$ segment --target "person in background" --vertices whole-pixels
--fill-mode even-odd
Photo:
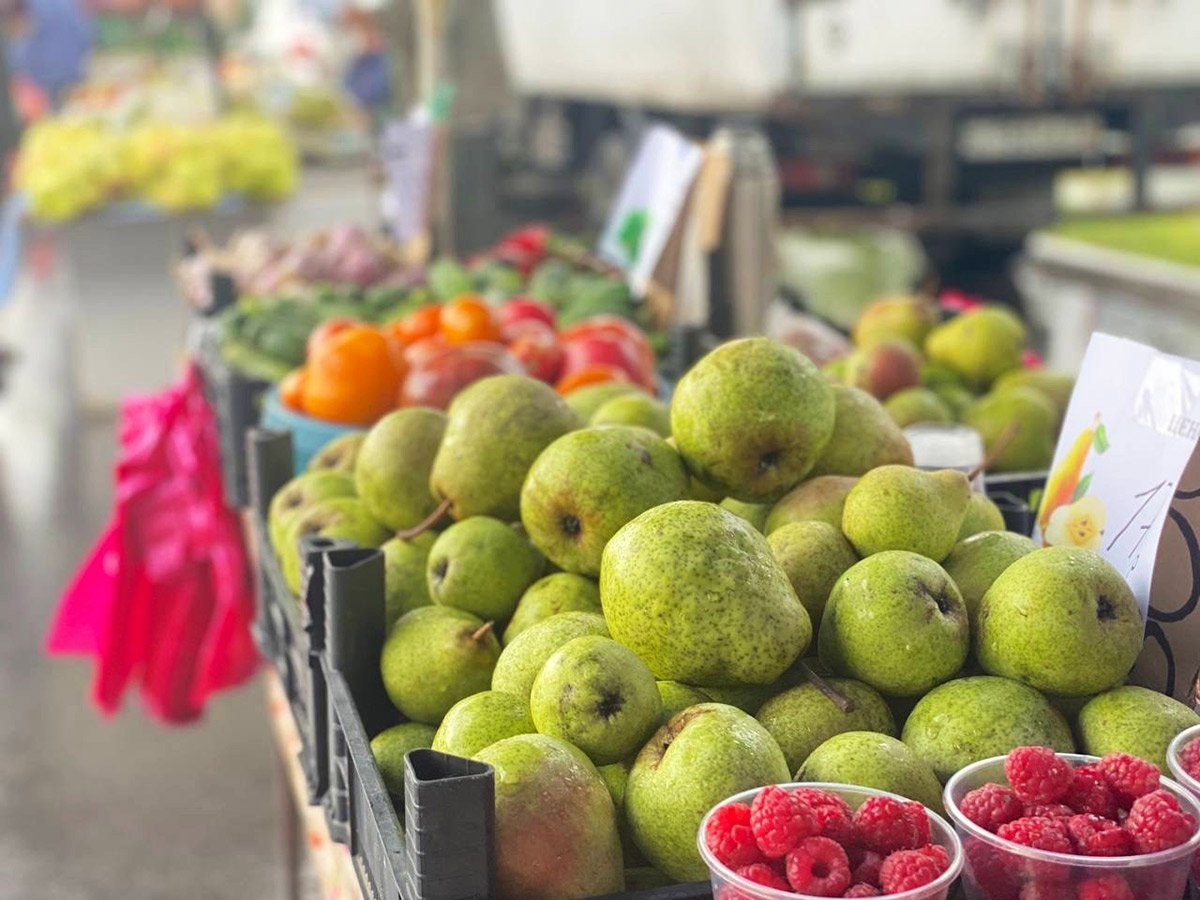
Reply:
[[[94,42],[94,30],[92,17],[83,0],[24,0],[21,27],[8,40],[8,61],[14,78],[25,77],[45,93],[51,107],[57,107],[68,90],[83,79],[88,57]]]

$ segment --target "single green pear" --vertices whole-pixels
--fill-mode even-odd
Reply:
[[[765,530],[766,519],[772,508],[772,504],[756,504],[743,502],[731,497],[721,501],[719,506],[740,517],[761,533]]]
[[[345,473],[333,470],[320,470],[304,473],[293,478],[277,491],[269,503],[267,520],[269,540],[277,556],[282,560],[287,548],[287,531],[294,521],[316,502],[337,497],[354,497],[355,491],[353,479]]]
[[[1167,772],[1166,750],[1169,744],[1181,732],[1200,723],[1200,716],[1191,708],[1159,692],[1136,686],[1122,686],[1101,694],[1091,700],[1079,713],[1077,725],[1084,753],[1103,757],[1111,753],[1126,753],[1151,761]]]
[[[1001,375],[1019,365],[1026,338],[1024,326],[1011,312],[997,307],[986,307],[963,313],[932,330],[926,338],[924,346],[926,355],[932,362],[944,364],[958,372],[970,386],[984,390]]]
[[[431,514],[438,505],[429,490],[430,472],[446,427],[446,416],[441,411],[419,407],[396,410],[385,416],[370,429],[360,448],[354,473],[357,493],[371,514],[394,531],[412,528]]]
[[[928,333],[934,326],[937,319],[936,309],[926,298],[908,295],[882,296],[864,309],[854,326],[853,336],[856,346],[867,349],[883,341],[900,337],[919,347]]]
[[[568,743],[546,735],[524,734],[500,740],[477,754],[476,759],[492,766],[495,773],[495,895],[498,900],[560,900],[567,897],[591,897],[621,892],[624,888],[624,871],[615,807],[602,779],[586,756]]]
[[[991,392],[974,403],[964,412],[963,421],[981,434],[986,450],[989,454],[1003,441],[1007,442],[991,457],[990,470],[995,472],[1028,471],[1048,468],[1052,461],[1057,437],[1057,408],[1041,393],[1030,387],[1011,387]],[[1017,425],[1015,435],[1009,437],[1013,422]]]
[[[959,589],[972,622],[976,620],[981,600],[996,578],[1015,561],[1037,549],[1037,545],[1030,539],[1017,533],[999,530],[981,532],[959,541],[943,562],[943,567]]]
[[[503,621],[512,616],[523,593],[543,573],[545,561],[535,547],[515,528],[499,520],[484,516],[474,516],[455,523],[438,536],[429,552],[426,568],[429,595],[435,603],[461,609],[485,619]]]
[[[843,513],[842,530],[861,557],[866,557],[884,550],[903,550],[919,553],[939,563],[953,549],[970,501],[971,489],[965,474],[955,470],[928,472],[905,466],[882,466],[863,475],[847,495]]]
[[[966,388],[965,382],[957,370],[944,364],[926,361],[921,367],[921,383],[925,386],[940,393],[939,389],[945,387]]]
[[[501,650],[490,625],[462,610],[438,606],[416,608],[395,623],[383,647],[381,658],[381,673],[387,694],[398,710],[411,720],[432,725],[438,725],[448,710],[461,699],[488,689]]]
[[[837,581],[827,602],[818,635],[819,658],[836,674],[861,680],[886,695],[916,696],[953,677],[966,661],[970,640],[970,629],[966,607],[955,585],[940,566],[919,554],[906,551],[881,551],[854,565]]]
[[[562,612],[578,611],[602,613],[597,582],[583,576],[564,572],[557,572],[546,576],[533,583],[521,597],[510,621],[503,634],[503,643],[507,645],[529,626]]]
[[[972,491],[964,518],[956,540],[960,542],[973,535],[987,531],[1004,531],[1005,525],[1003,514],[992,500],[981,492]]]
[[[978,760],[1005,755],[1017,746],[1046,746],[1061,752],[1074,752],[1074,742],[1067,722],[1038,691],[1010,679],[988,676],[974,676],[951,681],[937,687],[920,699],[907,718],[901,739],[945,781],[958,770]]]
[[[301,538],[311,535],[349,540],[365,548],[378,547],[387,540],[390,534],[384,526],[373,518],[356,497],[340,496],[314,502],[289,523],[286,534],[281,562],[284,578],[292,592],[298,595],[302,592],[303,566],[298,545]]]
[[[924,387],[910,387],[891,395],[884,403],[884,409],[895,425],[900,428],[922,423],[945,424],[952,422],[955,418],[952,409],[939,395],[932,390]]]
[[[626,890],[636,889],[630,884],[630,867],[644,867],[646,861],[633,842],[625,817],[625,798],[629,772],[633,763],[632,759],[597,767],[599,773],[609,791],[617,814],[618,828],[621,838],[622,850],[626,872]],[[650,871],[655,871],[646,867]]]
[[[967,409],[976,401],[977,397],[963,386],[956,384],[939,384],[930,388],[950,411],[954,421],[962,421]]]
[[[629,383],[606,382],[598,384],[588,385],[569,392],[564,399],[567,405],[576,415],[580,423],[589,423],[592,417],[605,403],[614,398],[634,393],[645,393],[639,387]]]
[[[533,463],[521,493],[521,519],[532,541],[561,569],[593,577],[599,573],[602,552],[606,544],[623,525],[645,510],[670,501],[686,499],[689,494],[689,479],[679,455],[660,438],[639,428],[612,426],[574,431],[553,442]]]
[[[886,791],[920,802],[936,812],[942,813],[942,785],[929,765],[902,742],[893,737],[872,731],[848,731],[830,737],[816,748],[803,763],[796,775],[798,781],[849,784]]]
[[[891,419],[879,401],[865,391],[852,387],[834,385],[836,416],[833,435],[811,471],[811,476],[856,476],[881,465],[890,464],[911,465],[913,461],[912,450],[902,431]]]
[[[857,482],[857,477],[835,476],[817,476],[800,483],[773,506],[766,520],[765,533],[769,535],[787,523],[813,520],[826,522],[840,529],[842,524],[844,506],[846,497]]]
[[[589,421],[590,426],[617,425],[645,427],[665,438],[670,436],[670,415],[668,405],[640,391],[624,393],[608,400],[596,410]]]
[[[1028,387],[1038,391],[1054,404],[1057,410],[1057,423],[1061,424],[1062,419],[1066,412],[1074,386],[1075,378],[1070,374],[1043,369],[1032,369],[1018,368],[1005,373],[999,377],[993,386],[993,390],[1000,391],[1015,387]]]
[[[477,381],[458,394],[448,409],[445,433],[431,468],[430,489],[437,501],[449,500],[449,512],[456,521],[483,514],[511,523],[519,518],[521,488],[531,465],[545,447],[580,424],[576,415],[547,384],[522,375],[496,375]]]
[[[460,700],[447,711],[432,740],[431,749],[466,758],[470,758],[500,740],[520,734],[531,734],[537,731],[531,717],[529,706],[525,698],[511,693],[485,690]]]
[[[702,358],[678,383],[671,404],[671,432],[689,469],[706,483],[741,501],[760,503],[777,500],[808,474],[833,434],[835,411],[833,389],[811,362],[797,350],[765,338],[748,338],[727,342]]]
[[[334,470],[353,476],[358,455],[366,434],[359,432],[342,434],[329,442],[311,457],[305,471]]]
[[[711,698],[704,691],[682,683],[673,681],[658,681],[657,685],[663,709],[663,718],[664,722],[683,710],[700,703],[709,702]]]
[[[798,771],[817,747],[833,736],[850,731],[871,731],[895,737],[896,727],[891,712],[882,697],[868,685],[853,680],[832,678],[827,683],[852,704],[850,711],[844,711],[812,683],[806,683],[790,689],[766,701],[759,710],[756,719],[773,736],[783,752],[790,771]]]
[[[385,567],[385,606],[386,630],[404,614],[420,607],[432,604],[427,585],[426,564],[429,552],[437,536],[435,532],[427,531],[409,540],[393,538],[382,545]]]
[[[781,566],[814,624],[819,626],[829,594],[842,574],[860,560],[839,529],[824,522],[808,521],[784,525],[772,532],[766,540],[776,560]]]
[[[1143,641],[1143,622],[1137,602],[1124,578],[1098,553],[1071,547],[1049,547],[1031,552],[1011,564],[994,582],[983,598],[975,627],[976,655],[985,672],[1016,679],[1041,690],[1066,695],[1096,694],[1122,682],[1138,657]]]
[[[741,791],[770,784],[787,782],[790,774],[782,752],[770,734],[750,716],[734,707],[710,702],[685,709],[656,732],[635,758],[626,788],[626,818],[635,843],[652,865],[681,883],[706,880],[708,871],[699,855],[696,838],[702,818],[716,804]]]
[[[528,627],[504,648],[492,677],[491,686],[493,690],[512,692],[528,699],[534,682],[546,660],[560,647],[575,638],[587,635],[609,636],[608,628],[602,615],[584,612],[568,612],[557,614]]]
[[[370,745],[377,767],[389,793],[398,797],[404,797],[405,775],[405,756],[410,750],[430,748],[435,734],[434,727],[421,723],[407,722],[388,728],[371,739]],[[403,805],[396,805],[398,815],[403,816]]]
[[[647,510],[618,531],[604,550],[600,581],[602,608],[613,638],[632,649],[661,680],[676,680],[701,687],[746,684],[768,684],[784,673],[806,648],[813,634],[810,619],[763,537],[741,518],[713,504],[682,500]]]
[[[607,637],[586,636],[573,639],[554,652],[545,663],[534,682],[530,697],[530,707],[537,730],[568,741],[583,751],[597,766],[615,763],[636,753],[662,722],[662,704],[653,673],[632,651]]]

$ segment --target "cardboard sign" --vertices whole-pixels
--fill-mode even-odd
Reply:
[[[435,133],[435,121],[424,106],[419,106],[403,118],[385,123],[380,136],[380,152],[384,176],[384,187],[380,199],[381,213],[397,243],[403,245],[422,236],[427,228]]]
[[[1047,546],[1077,546],[1099,552],[1127,579],[1138,601],[1146,626],[1146,643],[1130,681],[1190,701],[1196,674],[1200,667],[1200,616],[1193,616],[1200,590],[1200,549],[1195,532],[1200,523],[1200,459],[1195,454],[1200,431],[1200,363],[1165,354],[1138,343],[1097,333],[1090,341],[1068,409],[1040,507],[1034,538]]]

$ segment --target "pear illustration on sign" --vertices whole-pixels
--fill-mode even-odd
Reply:
[[[1107,434],[1099,413],[1096,413],[1090,425],[1079,433],[1062,459],[1048,477],[1038,515],[1038,525],[1042,529],[1043,546],[1073,546],[1095,551],[1099,550],[1107,518],[1107,510],[1099,496],[1087,494],[1094,474],[1082,474],[1091,450],[1100,455],[1109,449]]]
[[[625,255],[624,266],[629,269],[637,261],[649,213],[644,209],[636,209],[628,212],[621,224],[618,233],[618,241]]]

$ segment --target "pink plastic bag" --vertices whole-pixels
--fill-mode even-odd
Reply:
[[[254,616],[251,580],[238,516],[224,505],[216,428],[197,373],[193,368],[178,385],[156,396],[131,398],[123,404],[120,432],[121,454],[116,467],[116,500],[112,521],[64,596],[46,645],[50,654],[82,654],[97,657],[93,700],[106,715],[116,712],[130,683],[138,681],[145,706],[153,714],[169,722],[186,722],[200,716],[210,694],[241,683],[254,672],[258,658],[249,629]]]

